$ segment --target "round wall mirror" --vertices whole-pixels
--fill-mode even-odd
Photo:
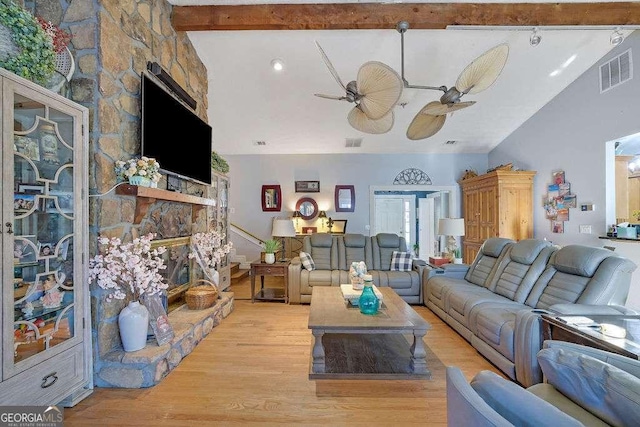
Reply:
[[[313,219],[318,213],[318,208],[317,204],[314,199],[308,197],[304,197],[299,199],[296,205],[296,210],[299,211],[302,219],[307,220]]]

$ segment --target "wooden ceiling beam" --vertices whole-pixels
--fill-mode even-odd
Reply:
[[[507,26],[578,26],[619,25],[640,25],[640,2],[615,2],[611,3],[410,3],[288,4],[178,6],[173,7],[172,22],[176,31],[237,30],[326,30],[349,29],[394,29],[398,21],[404,20],[409,22],[412,29],[444,29],[449,25]]]

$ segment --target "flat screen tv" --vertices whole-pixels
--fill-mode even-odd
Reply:
[[[164,172],[210,185],[211,177],[212,128],[191,110],[180,102],[163,87],[146,74],[142,73],[141,89],[142,107],[141,129],[142,143],[142,155],[155,159],[159,162],[160,168]]]

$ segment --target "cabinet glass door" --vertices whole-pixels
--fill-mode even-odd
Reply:
[[[227,230],[228,218],[228,180],[224,178],[219,177],[218,180],[219,202],[218,231],[225,237],[222,243],[225,244],[229,242],[228,229]],[[227,254],[221,261],[221,266],[224,267],[228,265],[228,260],[229,258]]]
[[[76,196],[73,166],[74,160],[74,134],[77,130],[78,118],[38,101],[37,94],[26,96],[13,92],[13,139],[7,142],[8,132],[4,132],[5,137],[4,148],[6,153],[13,151],[13,219],[6,218],[8,229],[3,236],[12,240],[13,254],[13,299],[4,304],[5,332],[12,322],[13,334],[13,364],[32,364],[37,355],[71,340],[79,333],[75,317],[77,296],[73,286],[83,286],[74,282],[74,266],[81,266],[75,260],[74,240]],[[4,210],[5,215],[12,213],[9,208]],[[12,166],[5,160],[4,168]]]

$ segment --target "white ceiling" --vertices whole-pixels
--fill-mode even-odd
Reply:
[[[313,93],[344,94],[325,66],[314,44],[315,39],[320,43],[345,83],[354,79],[360,66],[366,61],[379,60],[400,72],[400,35],[394,28],[387,30],[274,31],[208,31],[187,33],[208,71],[209,87],[209,120],[214,130],[214,150],[222,154],[366,153],[487,153],[611,49],[609,41],[610,30],[542,30],[542,43],[536,47],[529,46],[529,30],[409,30],[405,35],[405,76],[411,85],[452,86],[467,64],[493,46],[507,42],[510,47],[510,54],[503,72],[494,85],[480,94],[464,96],[463,101],[477,101],[476,105],[450,115],[441,131],[431,138],[412,142],[405,137],[406,129],[417,112],[427,103],[440,98],[442,91],[414,90],[413,97],[406,107],[395,107],[395,127],[385,135],[364,134],[350,127],[346,117],[353,104],[314,97]],[[176,5],[237,3],[223,0],[215,1],[171,0]],[[362,148],[345,148],[345,138],[363,138]],[[276,57],[285,62],[285,71],[278,73],[272,71],[271,62]],[[245,0],[240,3],[269,3],[265,1]],[[255,141],[266,141],[266,146],[257,146]],[[453,145],[444,145],[449,140],[459,141]],[[314,0],[313,4],[331,2]],[[561,70],[554,76],[549,75],[556,70]],[[599,81],[593,81],[595,91]]]

